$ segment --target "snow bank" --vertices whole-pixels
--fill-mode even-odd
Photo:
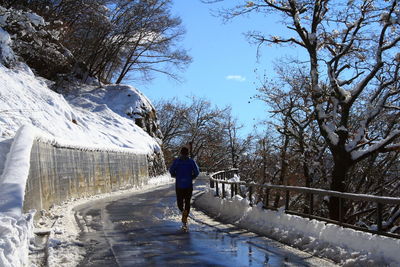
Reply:
[[[0,212],[11,216],[18,217],[22,216],[21,212],[25,190],[26,183],[29,173],[29,169],[30,153],[35,136],[30,127],[22,127],[17,133],[7,157],[3,173],[0,177]]]
[[[15,216],[15,217],[0,213],[0,266],[5,267],[28,266],[28,261],[29,241],[33,234],[33,220],[34,212],[19,216]]]
[[[26,183],[29,172],[29,163],[30,153],[34,137],[31,130],[22,128],[16,133],[15,140],[12,144],[6,160],[3,173],[0,177],[0,266],[26,266],[28,261],[29,241],[33,234],[33,222],[34,210],[27,214],[22,214],[22,209]]]
[[[213,190],[208,190],[196,200],[196,205],[223,220],[237,224],[241,227],[269,236],[275,239],[309,252],[318,256],[329,258],[345,266],[400,266],[400,240],[345,228],[332,224],[328,224],[320,221],[308,219],[293,215],[285,214],[283,210],[279,211],[264,210],[261,206],[250,207],[248,200],[236,195],[231,199],[222,199],[214,197],[215,193]]]

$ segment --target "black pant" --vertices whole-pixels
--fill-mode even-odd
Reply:
[[[194,188],[177,188],[176,186],[176,190],[177,204],[179,209],[182,213],[183,210],[190,211],[190,205],[193,189]]]

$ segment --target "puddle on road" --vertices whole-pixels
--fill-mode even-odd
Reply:
[[[246,233],[230,234],[218,230],[214,230],[210,227],[203,227],[198,224],[191,225],[191,228],[188,234],[189,236],[191,246],[197,251],[201,251],[211,259],[213,258],[222,266],[309,266],[299,257],[290,257],[285,253],[279,250],[279,248],[272,248],[268,241],[255,236],[252,237],[246,236]]]
[[[179,230],[180,222],[172,221],[167,221],[158,227],[135,229],[127,229],[123,232],[115,236],[113,249],[118,255],[119,266],[154,266],[211,266],[215,267],[248,266],[309,266],[299,261],[292,256],[289,259],[287,256],[288,252],[284,253],[277,248],[271,248],[268,242],[256,236],[250,236],[245,233],[237,231],[237,234],[228,233],[212,227],[195,223],[191,224],[189,232],[184,232]]]

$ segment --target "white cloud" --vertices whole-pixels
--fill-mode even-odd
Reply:
[[[240,75],[229,75],[225,77],[228,80],[232,80],[242,82],[244,82],[246,79],[247,78]]]

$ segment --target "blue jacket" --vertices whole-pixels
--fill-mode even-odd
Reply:
[[[169,170],[170,173],[172,177],[175,177],[176,181],[176,187],[179,188],[190,188],[193,186],[192,181],[194,179],[199,175],[199,169],[196,163],[193,159],[180,157],[180,158],[175,159]]]

